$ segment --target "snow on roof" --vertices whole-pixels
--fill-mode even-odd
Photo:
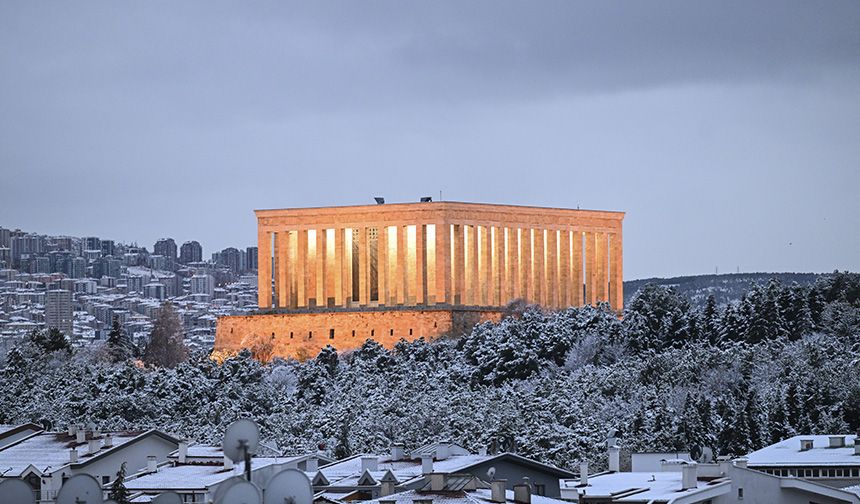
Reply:
[[[860,466],[860,455],[855,455],[855,443],[858,437],[854,435],[799,435],[779,442],[746,455],[749,467],[818,466]],[[830,448],[830,437],[845,437],[844,447]],[[801,450],[801,440],[812,440],[814,446],[807,450]]]
[[[392,461],[389,455],[380,456],[371,454],[361,454],[322,467],[320,470],[334,487],[349,486],[355,486],[363,473],[361,466],[363,457],[377,457],[377,471],[370,471],[371,476],[378,481],[386,471],[391,470],[397,479],[401,483],[417,478],[423,477],[421,459],[407,459]],[[453,455],[444,460],[434,461],[433,472],[451,473],[486,461],[496,457],[492,455]]]
[[[128,478],[125,482],[126,488],[133,492],[180,490],[197,490],[204,491],[230,477],[244,474],[244,461],[234,465],[234,469],[226,469],[221,465],[160,465],[157,472],[137,475]],[[254,471],[275,464],[281,465],[293,463],[302,457],[286,458],[253,458],[252,467]]]
[[[724,481],[720,479],[709,481],[697,480],[697,488],[682,491],[682,472],[673,471],[668,472],[618,472],[601,474],[589,477],[587,487],[579,487],[580,479],[561,480],[562,489],[573,489],[584,490],[589,497],[609,497],[622,492],[631,492],[626,496],[613,496],[618,502],[648,502],[652,500],[665,501],[711,487]]]
[[[75,436],[69,436],[65,433],[50,432],[36,434],[0,450],[0,467],[12,469],[4,475],[19,477],[31,464],[44,474],[49,474],[70,463],[70,449],[74,447],[78,448],[78,463],[84,463],[92,456],[87,454],[88,441],[81,443],[75,443]],[[113,434],[113,449],[126,443],[138,437],[141,433],[122,432]],[[104,453],[106,450],[101,449],[98,454]]]
[[[364,504],[379,504],[393,502],[397,504],[413,504],[415,500],[430,500],[435,504],[458,504],[462,503],[479,504],[492,503],[490,489],[478,489],[473,491],[438,492],[428,492],[413,490],[398,493],[365,502]],[[531,504],[567,504],[566,501],[532,494],[531,499]],[[506,489],[506,499],[510,502],[514,502],[514,492]],[[341,497],[345,494],[332,494],[331,498]]]

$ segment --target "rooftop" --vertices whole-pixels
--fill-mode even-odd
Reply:
[[[855,454],[856,435],[799,435],[784,440],[751,453],[747,457],[749,467],[822,466],[860,466],[860,455]],[[831,438],[844,437],[844,446],[838,447],[831,447]],[[801,440],[812,440],[812,448],[801,450]]]
[[[601,497],[612,498],[621,502],[636,502],[665,501],[713,487],[726,483],[725,479],[703,480],[697,480],[697,487],[682,491],[682,472],[673,471],[665,472],[622,472],[604,473],[589,477],[587,486],[581,488],[579,479],[562,481],[562,490],[576,490],[580,492],[584,491],[587,496],[591,498]]]

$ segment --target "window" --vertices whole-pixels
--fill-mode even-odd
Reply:
[[[744,496],[744,489],[742,488],[738,488],[738,500],[742,500]]]
[[[409,330],[409,334],[410,336],[413,335],[413,329],[410,328]]]
[[[334,339],[335,335],[335,332],[333,328],[331,328],[329,333],[329,337],[330,339]]]
[[[371,332],[371,337],[373,337],[375,333],[375,330],[372,329]]]
[[[105,485],[109,483],[110,481],[110,480],[109,476],[102,476],[102,484]]]
[[[292,332],[290,332],[290,339],[293,339],[294,335],[294,333]]]
[[[535,494],[539,496],[545,496],[546,494],[546,485],[542,484],[535,484]]]
[[[313,333],[312,335],[312,331],[309,331],[309,333],[308,338],[311,339],[312,339]]]
[[[352,337],[355,337],[355,330],[352,330]]]
[[[393,336],[393,329],[390,329],[390,335]]]

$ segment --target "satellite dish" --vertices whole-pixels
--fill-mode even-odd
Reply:
[[[223,439],[222,448],[225,455],[235,463],[245,460],[246,456],[255,454],[259,446],[259,428],[256,423],[248,419],[241,419],[232,423],[227,429]]]
[[[266,485],[266,489],[263,496],[263,504],[312,504],[313,500],[313,492],[311,483],[306,474],[296,469],[285,469],[271,477]]]
[[[713,449],[712,449],[708,447],[704,447],[702,451],[703,451],[702,457],[701,458],[701,462],[704,463],[711,463],[713,462],[715,458]]]
[[[692,445],[690,448],[690,457],[692,461],[701,462],[700,457],[701,458],[703,454],[702,447],[698,445]]]
[[[182,498],[176,492],[168,491],[160,494],[151,500],[151,504],[183,504]]]
[[[224,495],[229,488],[238,483],[245,481],[244,479],[238,476],[233,476],[220,483],[217,487],[215,492],[213,496],[213,502],[218,503],[222,502]]]
[[[216,500],[216,504],[262,504],[262,494],[259,488],[254,484],[248,481],[241,480],[227,489],[224,493],[220,502]]]
[[[104,501],[103,504],[116,504],[118,503],[114,500],[111,499]]]
[[[57,504],[102,504],[103,500],[103,494],[101,486],[96,479],[89,475],[85,474],[80,474],[71,477],[62,486],[57,495]]]
[[[36,502],[33,488],[23,480],[17,478],[0,481],[0,495],[2,495],[5,502],[9,504],[35,504]]]

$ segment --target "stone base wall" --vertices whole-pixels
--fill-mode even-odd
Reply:
[[[372,339],[391,349],[401,338],[411,341],[422,337],[429,340],[443,336],[468,334],[477,323],[500,320],[502,314],[500,310],[481,308],[434,309],[374,309],[289,313],[267,313],[239,316],[224,316],[218,318],[214,351],[229,354],[245,348],[252,349],[257,357],[266,360],[272,357],[295,358],[302,360],[315,357],[325,345],[331,345],[341,352],[359,348],[368,339]]]

